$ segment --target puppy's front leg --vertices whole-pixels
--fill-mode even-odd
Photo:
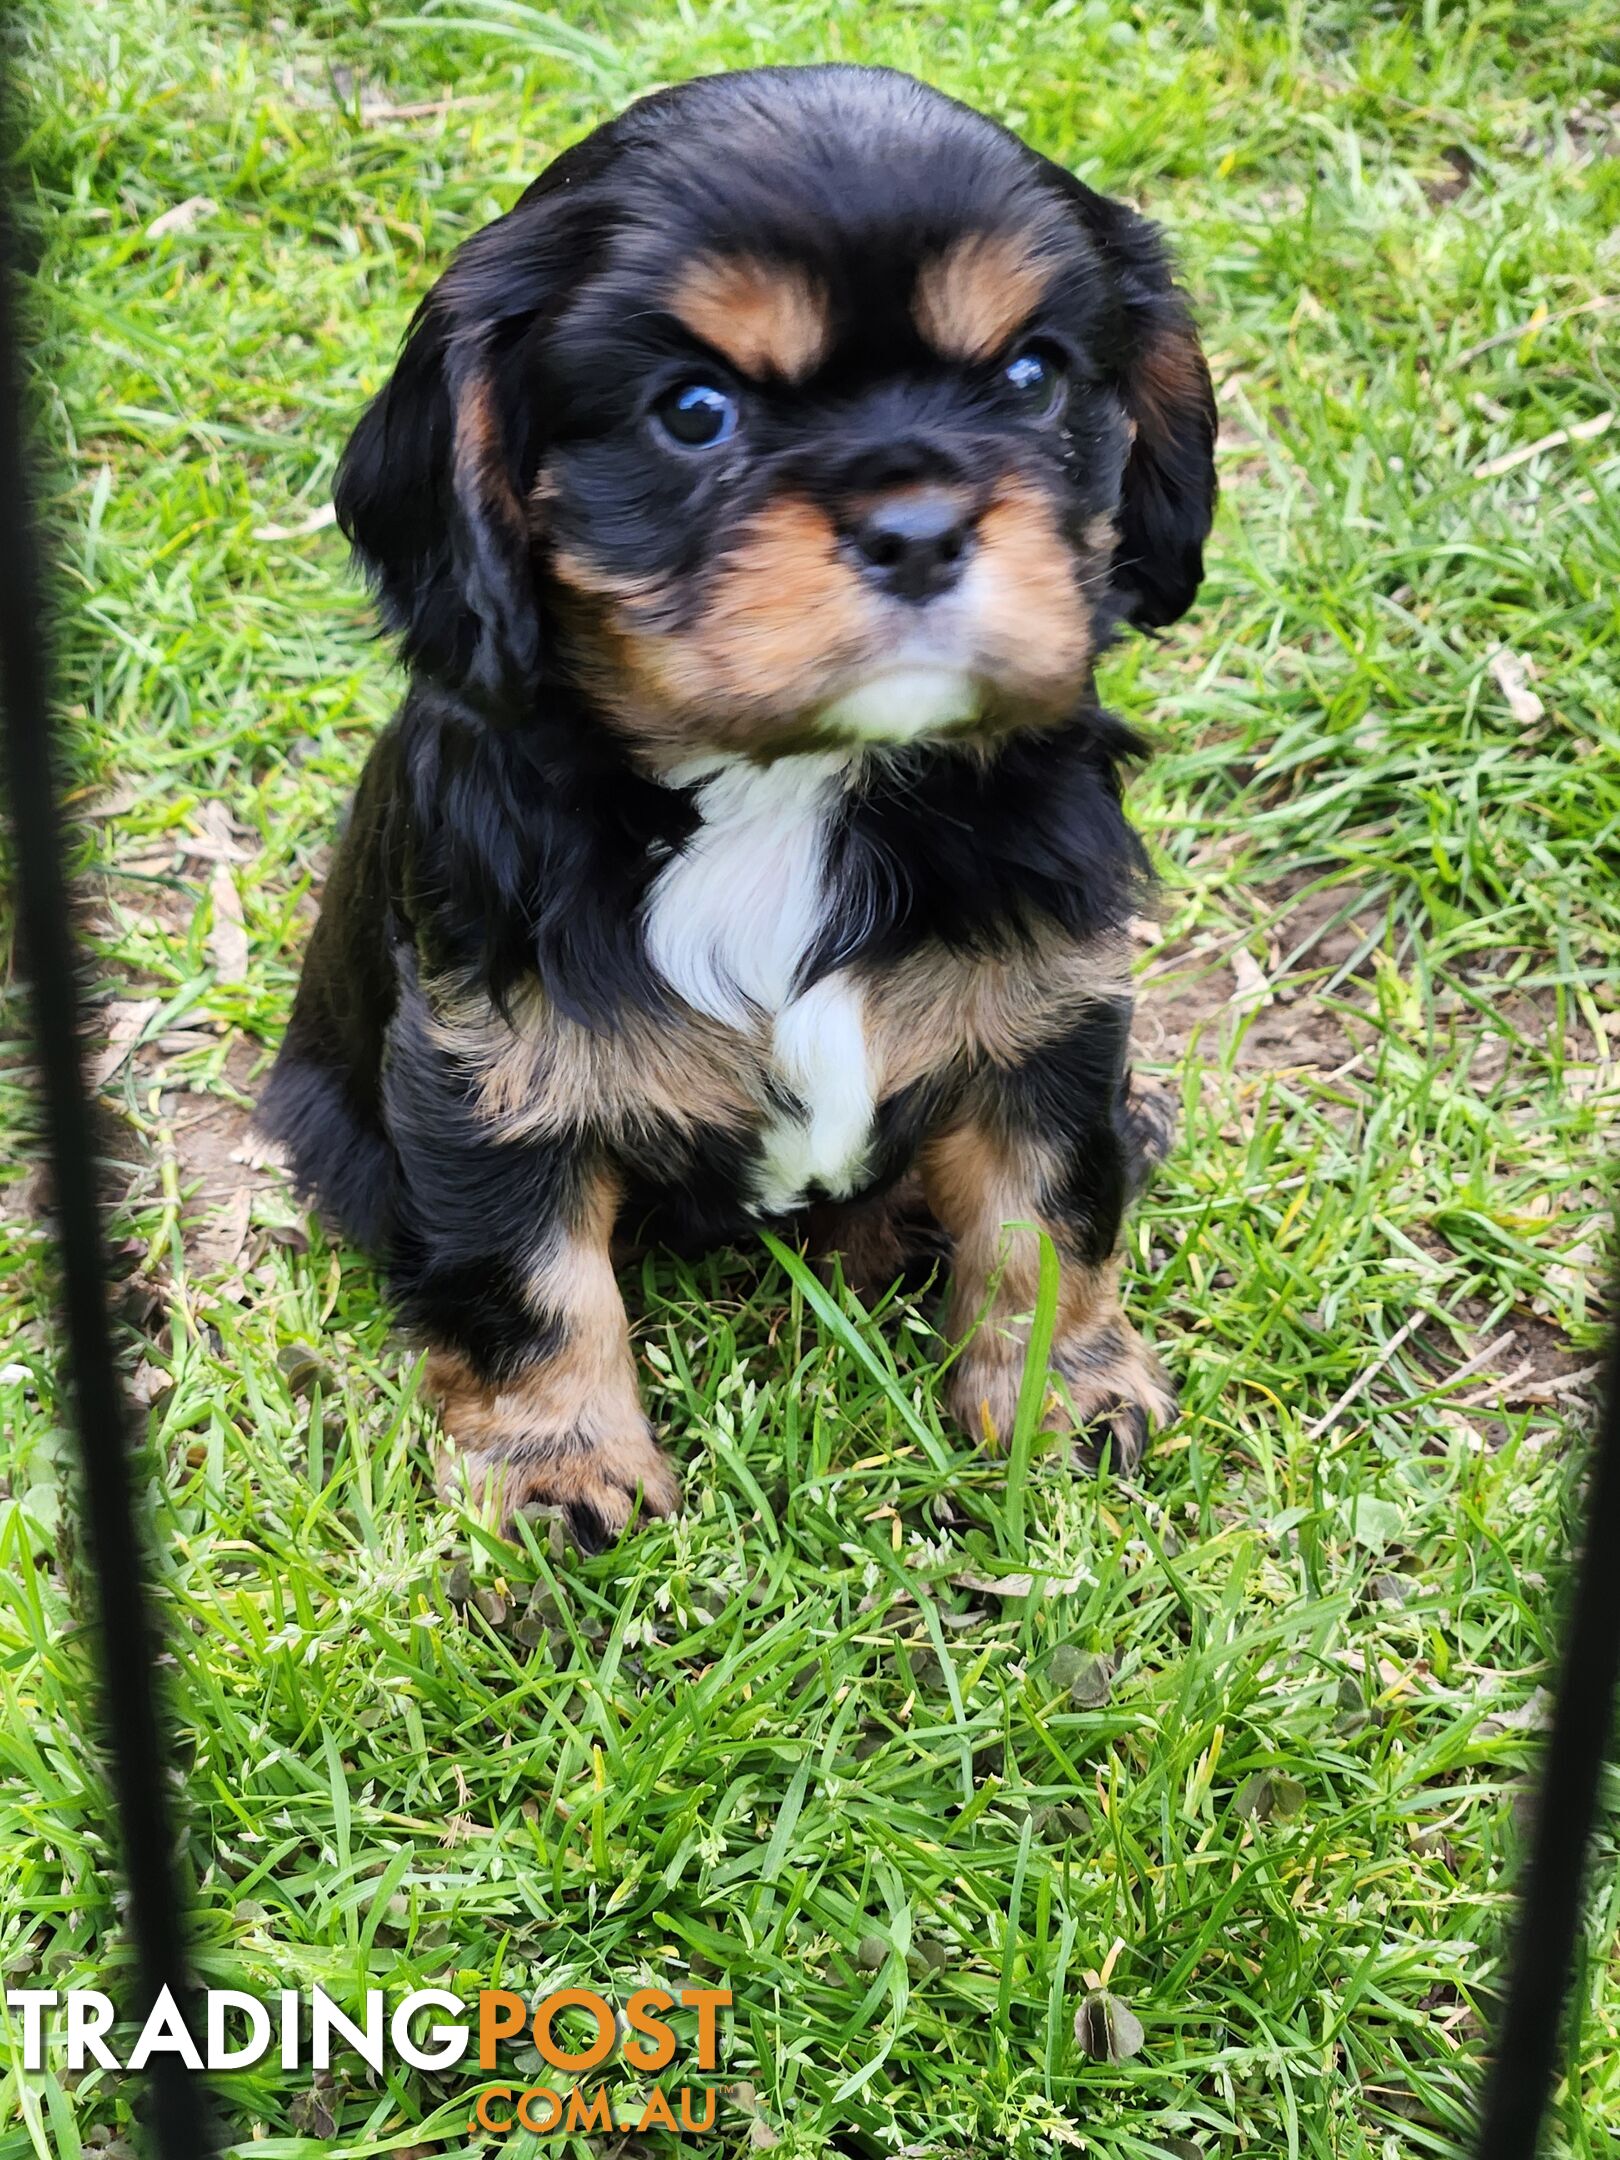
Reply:
[[[496,1521],[506,1520],[531,1501],[561,1505],[581,1546],[594,1550],[613,1540],[636,1512],[663,1517],[677,1509],[680,1491],[640,1405],[626,1313],[612,1265],[611,1236],[620,1193],[611,1175],[598,1171],[582,1177],[552,1223],[541,1227],[535,1255],[515,1284],[494,1268],[476,1302],[476,1324],[463,1319],[465,1289],[435,1301],[431,1276],[414,1284],[409,1302],[431,1336],[427,1383],[439,1401],[444,1425],[463,1453],[469,1484]]]
[[[1041,1418],[1046,1430],[1080,1430],[1091,1440],[1111,1439],[1114,1467],[1131,1467],[1140,1458],[1150,1427],[1174,1415],[1174,1396],[1161,1368],[1121,1310],[1119,1236],[1126,1203],[1142,1178],[1144,1153],[1163,1152],[1129,1098],[1126,1058],[1130,1007],[1122,1002],[1096,1006],[1065,1039],[1045,1047],[1018,1067],[984,1073],[963,1111],[923,1152],[922,1171],[930,1204],[956,1245],[950,1318],[954,1339],[970,1338],[947,1376],[947,1399],[955,1417],[976,1436],[1005,1446],[1011,1435],[1039,1278],[1039,1231],[1052,1237],[1062,1272],[1050,1365],[1057,1381]]]

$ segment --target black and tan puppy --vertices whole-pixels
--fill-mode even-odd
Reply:
[[[1006,1435],[1018,1392],[1042,1226],[1063,1262],[1049,1424],[1104,1433],[1127,1461],[1172,1397],[1118,1302],[1120,1219],[1163,1135],[1129,1088],[1126,922],[1142,864],[1117,781],[1132,738],[1095,703],[1094,659],[1122,624],[1165,625],[1192,603],[1214,500],[1214,404],[1195,333],[1154,230],[972,112],[898,73],[831,66],[703,79],[647,98],[558,159],[505,217],[467,242],[419,311],[393,378],[360,422],[338,476],[337,512],[402,639],[413,687],[363,774],[261,1118],[338,1225],[385,1256],[405,1319],[431,1346],[430,1379],[476,1483],[504,1504],[562,1502],[591,1541],[677,1505],[677,1484],[644,1416],[613,1258],[615,1234],[712,1241],[835,1202],[867,1267],[899,1266],[903,1219],[925,1206],[954,1249],[952,1408],[975,1435]]]

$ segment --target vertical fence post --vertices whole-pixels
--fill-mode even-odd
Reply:
[[[1617,1283],[1597,1434],[1591,1451],[1589,1485],[1552,1724],[1542,1758],[1529,1864],[1522,1877],[1509,1977],[1482,2106],[1477,2160],[1534,2160],[1557,2064],[1591,1837],[1597,1819],[1603,1766],[1610,1753],[1620,1661],[1620,1289]]]
[[[51,734],[44,581],[25,449],[18,279],[10,196],[0,201],[0,678],[19,946],[30,994],[42,1120],[47,1143],[65,1345],[65,1376],[82,1459],[85,1521],[96,1590],[100,1699],[138,1976],[136,2011],[142,2017],[166,1987],[184,2007],[188,1982],[171,1809],[164,1774],[155,1667],[158,1639],[142,1577],[144,1543],[135,1503],[126,1415],[114,1354],[97,1189],[94,1113],[81,1058],[79,981]],[[173,2054],[161,2053],[148,2068],[150,2136],[159,2160],[204,2160],[212,2149],[201,2086]],[[15,173],[13,134],[0,124],[0,152]],[[9,83],[0,83],[0,122],[14,116]]]

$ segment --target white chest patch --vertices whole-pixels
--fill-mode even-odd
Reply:
[[[831,975],[795,997],[793,979],[824,924],[827,902],[824,877],[827,837],[847,776],[847,760],[833,754],[782,759],[768,767],[726,763],[703,778],[696,795],[702,821],[684,851],[661,869],[650,890],[644,925],[649,955],[666,982],[692,1007],[741,1030],[763,1015],[771,1028],[773,1074],[798,1107],[767,1110],[755,1203],[759,1213],[782,1212],[801,1203],[812,1184],[837,1197],[855,1190],[865,1165],[874,1111],[859,987],[846,975]]]

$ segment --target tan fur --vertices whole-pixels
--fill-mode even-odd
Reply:
[[[827,513],[803,498],[786,495],[746,522],[709,573],[695,610],[675,591],[613,577],[571,553],[558,553],[549,566],[561,589],[563,630],[578,677],[653,770],[665,770],[700,752],[730,752],[768,760],[823,744],[814,716],[862,670],[889,657],[895,633],[893,611],[848,563]],[[1083,538],[1077,558],[1044,495],[1026,481],[1010,477],[994,490],[979,519],[966,591],[976,596],[969,663],[985,684],[985,710],[977,730],[988,738],[1013,725],[1055,722],[1071,710],[1088,674],[1094,643],[1088,586],[1103,582],[1114,533],[1101,519]]]
[[[864,984],[868,1054],[879,1100],[899,1091],[963,1058],[971,1065],[1012,1067],[1064,1033],[1091,1003],[1130,996],[1129,954],[1122,939],[1102,939],[1078,946],[1052,933],[1000,955],[966,954],[930,944],[874,975]]]
[[[1050,278],[1031,237],[1020,233],[980,233],[965,235],[919,271],[913,299],[913,316],[922,334],[944,357],[972,361],[990,358],[1007,346],[1043,298]]]
[[[770,1045],[762,1025],[744,1032],[681,1006],[657,1017],[627,1009],[609,1027],[589,1028],[552,1005],[537,984],[524,989],[504,1016],[480,994],[429,985],[426,1036],[472,1078],[480,1110],[504,1141],[550,1137],[589,1127],[609,1135],[666,1126],[683,1135],[704,1127],[743,1131],[758,1123],[766,1100]],[[1123,940],[1102,938],[1077,946],[1052,933],[1000,955],[973,955],[931,944],[863,978],[866,1037],[875,1098],[879,1102],[960,1060],[970,1067],[1011,1067],[1066,1031],[1090,1004],[1130,995],[1129,955]]]
[[[456,404],[454,430],[454,482],[457,494],[469,506],[505,525],[516,536],[524,526],[523,512],[511,481],[506,451],[488,377],[475,375],[462,387]]]
[[[1010,706],[1066,709],[1095,649],[1091,613],[1082,583],[1090,563],[1076,562],[1062,534],[1049,498],[1028,483],[1014,479],[1003,483],[979,522],[977,571],[990,587],[976,623],[981,664]]]
[[[572,594],[593,601],[610,601],[626,609],[655,607],[661,598],[656,584],[650,580],[630,578],[610,573],[573,551],[557,547],[550,555],[548,566],[553,578]],[[546,475],[542,474],[529,496],[537,519],[543,518],[544,506],[551,494]]]
[[[574,1131],[587,1124],[608,1132],[633,1132],[663,1123],[684,1134],[702,1126],[742,1129],[757,1120],[763,1095],[767,1045],[686,1008],[657,1017],[633,1011],[618,1013],[611,1028],[589,1029],[555,1007],[535,984],[519,994],[507,1019],[478,996],[431,992],[430,1038],[471,1074],[483,1113],[505,1140],[531,1139]]]
[[[832,336],[826,292],[802,268],[745,257],[705,257],[686,267],[669,296],[669,306],[686,328],[746,375],[757,380],[775,377],[792,383],[805,379],[825,355]]]
[[[476,1496],[501,1521],[530,1501],[589,1506],[612,1535],[626,1527],[639,1497],[646,1513],[668,1515],[680,1504],[677,1482],[654,1441],[640,1404],[626,1314],[613,1271],[610,1240],[620,1192],[605,1174],[594,1181],[577,1222],[556,1234],[537,1257],[527,1288],[537,1320],[562,1327],[560,1348],[498,1386],[482,1382],[459,1355],[436,1349],[428,1359],[426,1385],[439,1402],[444,1429],[463,1451],[465,1475]]]
[[[1209,372],[1197,339],[1190,328],[1180,327],[1161,335],[1143,352],[1132,371],[1127,389],[1137,423],[1158,441],[1170,436],[1184,416],[1201,410],[1210,397]]]
[[[1042,1429],[1073,1432],[1102,1421],[1114,1435],[1116,1463],[1135,1461],[1148,1421],[1163,1422],[1173,1415],[1175,1402],[1156,1360],[1124,1317],[1119,1300],[1119,1259],[1091,1265],[1077,1258],[1043,1198],[1055,1181],[1058,1165],[1038,1143],[1000,1134],[987,1114],[971,1114],[924,1146],[920,1167],[929,1203],[956,1246],[949,1322],[954,1339],[967,1341],[946,1378],[947,1401],[962,1426],[991,1446],[1006,1445],[1013,1429],[1039,1275],[1039,1231],[1050,1235],[1060,1258],[1059,1297],[1050,1364],[1057,1383],[1042,1409]]]
[[[824,512],[802,498],[785,497],[769,505],[744,527],[715,569],[701,614],[688,630],[629,638],[627,660],[654,703],[667,712],[694,714],[706,708],[781,721],[826,696],[843,671],[859,663],[874,645],[876,608],[859,578],[842,558],[834,528]]]

